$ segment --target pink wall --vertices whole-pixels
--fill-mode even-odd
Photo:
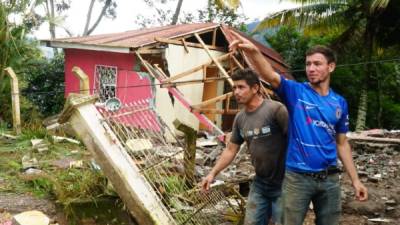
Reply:
[[[64,49],[65,53],[65,97],[70,93],[79,93],[79,80],[73,74],[71,69],[75,66],[80,67],[89,77],[90,89],[90,93],[94,93],[93,92],[95,65],[114,66],[118,68],[117,83],[117,96],[122,102],[127,103],[142,99],[150,98],[152,95],[150,86],[145,86],[150,84],[150,81],[148,77],[142,77],[132,70],[135,64],[135,57],[133,54],[117,53],[97,51],[74,49]],[[141,85],[143,87],[131,87]]]

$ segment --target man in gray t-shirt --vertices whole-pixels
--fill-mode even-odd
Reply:
[[[251,186],[246,208],[245,225],[266,225],[271,218],[274,223],[278,223],[281,209],[278,202],[281,192],[281,186],[284,173],[285,163],[287,120],[288,116],[287,111],[283,104],[270,100],[264,100],[260,94],[260,84],[258,76],[250,69],[236,71],[231,77],[234,82],[233,90],[235,98],[239,104],[243,104],[244,108],[236,116],[233,126],[231,138],[216,164],[208,175],[203,179],[202,188],[205,191],[209,190],[211,184],[218,173],[224,169],[232,162],[236,155],[240,145],[245,141],[250,152],[252,163],[255,168],[256,175]]]

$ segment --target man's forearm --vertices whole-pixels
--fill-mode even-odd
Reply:
[[[249,60],[251,65],[253,65],[254,68],[253,69],[260,75],[262,79],[270,83],[273,77],[274,72],[275,73],[272,67],[268,61],[267,61],[259,50],[255,51],[250,54],[246,54],[246,58]]]
[[[345,169],[349,175],[353,183],[356,181],[359,181],[359,179],[352,156],[351,150],[350,146],[346,140],[346,143],[344,143],[339,146],[338,147],[338,151],[339,157],[341,160]]]
[[[238,150],[233,149],[230,149],[228,145],[228,147],[222,153],[216,164],[213,168],[210,173],[216,176],[220,173],[219,172],[226,168],[234,159],[236,155],[237,151]]]

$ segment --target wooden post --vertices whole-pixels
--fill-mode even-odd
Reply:
[[[191,188],[194,187],[195,179],[195,164],[196,148],[196,144],[197,134],[196,130],[189,126],[185,124],[184,124],[178,120],[174,120],[174,122],[173,123],[176,129],[181,131],[185,134],[186,148],[184,152],[184,165],[185,181],[187,185]]]
[[[189,53],[189,50],[184,38],[181,39],[181,40],[184,47],[186,53]]]
[[[82,70],[79,67],[75,66],[72,69],[72,71],[75,75],[80,81],[80,94],[86,95],[90,95],[90,91],[89,80],[88,75]]]
[[[12,107],[13,125],[14,131],[16,135],[20,135],[21,133],[21,129],[20,110],[19,91],[18,83],[18,79],[16,75],[11,67],[8,67],[4,69],[10,77],[11,79],[11,91]]]

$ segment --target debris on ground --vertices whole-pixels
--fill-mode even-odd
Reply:
[[[13,225],[15,224],[16,225],[48,225],[50,224],[50,218],[40,211],[34,210],[30,211],[27,211],[13,216]]]
[[[340,224],[346,225],[367,224],[400,224],[400,145],[395,141],[400,139],[400,131],[393,131],[375,130],[360,132],[356,136],[350,134],[349,139],[353,149],[353,156],[360,178],[368,188],[370,197],[367,202],[359,202],[355,200],[352,186],[348,177],[344,172],[341,176],[342,188],[342,215]],[[245,196],[251,180],[254,175],[254,170],[246,146],[243,145],[233,163],[217,177],[217,181],[213,186],[232,184]],[[53,219],[56,211],[53,204],[49,202],[36,205],[30,200],[24,200],[32,197],[21,195],[2,195],[0,197],[0,225],[9,225],[13,214],[29,210],[39,210]],[[211,137],[202,137],[197,139],[195,165],[195,178],[198,183],[214,166],[225,146]],[[91,169],[98,172],[101,167],[89,155],[83,155],[75,148],[70,148],[65,155],[46,162],[52,168],[60,170],[68,170],[72,168]],[[38,153],[29,152],[29,148],[33,151],[33,147],[44,143],[39,140],[30,139],[26,149],[20,159],[21,168],[19,177],[27,181],[24,177],[42,177],[42,159],[37,157]],[[148,139],[144,139],[143,144],[134,146],[134,142],[125,144],[131,148],[133,154],[150,155],[157,157],[172,157],[170,168],[178,173],[184,173],[182,166],[183,154],[174,155],[161,149],[157,146],[153,146],[152,150],[148,150]],[[187,211],[193,209],[176,201],[174,210]],[[306,218],[305,225],[314,224],[315,217],[311,209]],[[0,177],[0,188],[8,185],[7,178]],[[6,143],[15,140],[2,135],[0,139]],[[52,209],[43,208],[43,205],[52,205]],[[81,157],[89,156],[86,164]],[[23,202],[27,202],[26,205],[17,205]],[[53,148],[47,140],[48,147]],[[76,145],[72,142],[65,141],[71,144]]]
[[[31,168],[39,168],[39,164],[37,159],[35,157],[31,157],[31,156],[27,154],[28,155],[24,155],[21,160],[22,166],[22,170],[25,171]]]
[[[59,143],[65,141],[75,144],[79,144],[78,145],[80,144],[80,141],[70,138],[66,137],[58,136],[52,136],[52,138],[55,143]]]
[[[49,150],[48,145],[49,144],[45,142],[44,139],[31,139],[32,148],[37,151],[37,152],[42,153]]]
[[[12,135],[4,133],[0,133],[0,136],[8,139],[15,140],[17,139],[17,136]]]

